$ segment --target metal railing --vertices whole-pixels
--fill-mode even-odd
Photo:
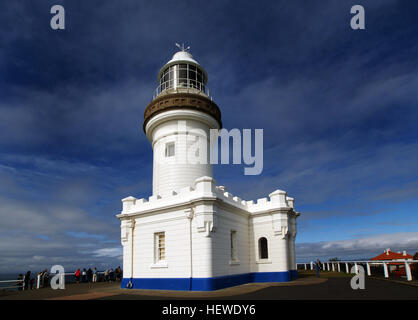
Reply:
[[[405,270],[405,274],[407,281],[413,281],[411,269],[411,264],[414,264],[414,267],[418,267],[418,260],[409,260],[403,259],[401,260],[393,260],[379,261],[375,260],[363,261],[335,261],[319,262],[322,266],[322,271],[334,271],[341,272],[341,265],[345,266],[345,272],[350,273],[349,265],[353,265],[357,274],[358,272],[358,264],[366,267],[367,276],[372,276],[371,267],[381,266],[383,269],[383,273],[385,278],[389,278],[390,271],[389,270],[388,265],[404,265]],[[310,270],[314,270],[316,263],[312,261],[308,263],[297,263],[296,266],[303,266],[305,270],[308,270],[308,265]]]
[[[9,289],[18,288],[22,288],[23,291],[24,289],[24,279],[16,279],[12,280],[1,280],[0,283],[15,283],[16,285],[14,286],[0,287],[0,289]]]
[[[205,84],[196,80],[191,80],[187,78],[182,78],[175,80],[171,80],[161,83],[155,90],[153,96],[153,100],[162,93],[165,92],[169,93],[174,91],[175,92],[183,92],[183,89],[194,89],[189,92],[195,92],[197,90],[203,93],[212,100],[209,89]]]
[[[12,286],[0,286],[0,290],[5,289],[17,289],[22,288],[22,290],[26,290],[25,287],[25,281],[26,275],[24,275],[22,279],[4,280],[0,280],[0,284],[5,283],[5,284],[9,283],[13,283],[16,285]],[[43,279],[41,274],[37,274],[36,279],[36,284],[34,287],[39,290],[43,286],[45,279],[44,277]],[[73,273],[63,273],[62,272],[61,277],[70,276],[75,276],[75,274]],[[52,273],[50,275],[49,273],[47,279],[49,280],[51,277],[57,275]],[[98,270],[97,275],[101,274],[105,274],[105,272],[103,271],[99,271]],[[80,278],[82,278],[82,275],[80,275]],[[28,286],[30,286],[30,283],[28,283]]]
[[[36,288],[39,289],[40,289],[42,284],[43,284],[44,279],[41,279],[42,276],[39,274],[37,275]],[[70,276],[75,276],[75,273],[63,273],[62,272],[61,277]],[[106,271],[99,271],[98,270],[97,275],[106,273],[104,272]],[[48,279],[49,279],[51,275],[54,276],[55,274],[48,274]],[[83,277],[80,273],[80,280]],[[64,277],[63,281],[65,279]]]

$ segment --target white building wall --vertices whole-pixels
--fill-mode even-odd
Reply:
[[[169,195],[171,192],[187,186],[192,186],[197,178],[204,176],[213,177],[213,168],[210,162],[210,129],[218,127],[216,121],[209,116],[201,112],[193,111],[188,111],[190,118],[177,119],[176,113],[185,114],[186,110],[166,112],[167,119],[158,119],[159,115],[155,116],[156,120],[152,119],[155,123],[149,135],[152,142],[153,150],[153,195]],[[170,142],[175,142],[175,157],[166,157],[165,152],[166,144]],[[199,149],[199,154],[195,154],[196,149]]]
[[[213,251],[214,261],[213,265],[214,271],[213,273],[215,277],[227,275],[250,273],[250,253],[249,248],[250,244],[249,233],[249,218],[230,209],[218,209],[218,223],[216,228],[216,232],[212,234],[213,242]],[[237,259],[239,260],[235,262],[231,260],[231,242],[230,235],[232,230],[236,230]]]
[[[190,262],[189,261],[189,221],[185,215],[184,210],[176,210],[172,212],[160,213],[157,215],[153,215],[136,218],[135,236],[134,239],[134,278],[176,278],[189,277]],[[154,235],[159,232],[165,232],[165,263],[157,263],[155,255],[155,244]]]
[[[295,240],[297,232],[296,231],[296,217],[292,215],[289,218],[289,244],[288,242],[289,248],[289,270],[297,270],[296,264],[295,245]]]
[[[211,231],[216,223],[215,210],[212,203],[203,202],[193,206],[193,214],[192,227],[193,235],[192,242],[193,254],[192,258],[193,264],[193,278],[208,278],[213,276],[213,242],[212,240],[213,232]]]
[[[281,272],[288,271],[288,245],[287,236],[279,235],[275,234],[273,227],[272,217],[269,213],[251,218],[252,222],[250,226],[250,235],[252,244],[251,251],[252,255],[251,264],[251,272]],[[263,237],[267,238],[268,244],[268,259],[260,259],[259,246],[259,239]]]
[[[134,224],[134,252],[133,256],[134,266],[133,278],[207,278],[261,272],[286,272],[293,269],[294,261],[294,235],[296,235],[296,213],[284,202],[285,192],[278,190],[270,195],[270,200],[266,198],[258,199],[256,203],[243,200],[225,191],[225,188],[217,187],[212,177],[201,177],[194,182],[193,187],[182,188],[178,193],[164,196],[151,196],[148,200],[131,197],[123,199],[123,210],[118,216],[121,220],[121,236],[123,247],[123,258],[124,278],[131,278],[131,228]],[[166,261],[162,263],[155,263],[155,248],[154,235],[159,232],[165,232]],[[258,240],[264,236],[268,241],[268,259],[259,259],[259,251]],[[236,231],[237,261],[231,261],[231,230]]]

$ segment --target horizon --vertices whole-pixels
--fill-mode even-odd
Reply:
[[[59,263],[69,270],[77,266],[104,268],[122,266],[119,221],[116,216],[122,209],[121,199],[130,196],[147,199],[152,193],[152,148],[142,129],[143,113],[158,85],[157,72],[177,51],[175,43],[185,43],[193,56],[208,73],[208,88],[221,111],[224,128],[264,129],[264,158],[262,174],[253,176],[243,175],[245,165],[214,165],[214,180],[232,193],[247,201],[262,198],[277,189],[286,190],[295,200],[295,210],[302,213],[297,220],[296,263],[336,257],[346,260],[375,257],[388,248],[414,255],[418,250],[418,84],[417,3],[400,3],[396,0],[362,1],[366,14],[366,30],[351,30],[350,23],[352,1],[323,1],[320,5],[298,1],[279,1],[263,6],[259,3],[226,1],[165,3],[128,0],[123,2],[45,0],[41,2],[5,2],[0,5],[0,34],[2,46],[0,53],[0,120],[2,127],[0,138],[0,274],[7,270],[40,270]],[[66,14],[66,30],[52,30],[50,7],[56,4],[64,5]]]

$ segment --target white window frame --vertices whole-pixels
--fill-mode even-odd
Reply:
[[[175,155],[175,142],[167,142],[165,145],[165,157],[174,157]],[[172,150],[172,155],[170,151]]]
[[[256,264],[268,264],[272,263],[270,256],[269,244],[269,240],[267,236],[259,236],[257,242],[257,255]],[[267,249],[267,258],[261,258],[260,242],[261,238],[265,238],[266,239]]]
[[[235,230],[231,230],[230,233],[230,260],[229,264],[231,265],[235,265],[239,264],[238,254],[238,250],[237,231]]]
[[[166,235],[164,231],[154,232],[154,262],[151,266],[151,268],[164,268],[168,267],[166,257],[167,259],[166,240]],[[161,236],[163,236],[164,242],[163,244],[164,254],[163,258],[161,258],[161,249],[160,244]]]

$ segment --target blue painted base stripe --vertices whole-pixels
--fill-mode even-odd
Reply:
[[[122,278],[121,288],[127,288],[129,281],[132,281],[132,289],[143,289],[166,290],[197,291],[210,291],[253,282],[286,282],[297,278],[297,270],[290,270],[292,271],[280,272],[261,272],[241,274],[207,278],[132,278]]]

